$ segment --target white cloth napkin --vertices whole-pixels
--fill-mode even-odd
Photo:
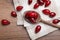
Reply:
[[[48,34],[57,30],[57,28],[54,28],[48,25],[41,23],[31,26],[28,27],[35,27],[30,29],[27,27],[26,28],[31,39],[32,40],[36,40],[36,39],[44,36]],[[37,25],[40,25],[41,27],[40,33],[39,31],[36,35],[35,30],[35,29]]]
[[[16,11],[17,12],[17,25],[21,25],[21,23],[22,23],[22,25],[24,25],[24,27],[26,27],[27,31],[31,39],[34,40],[40,37],[41,37],[48,34],[48,33],[50,33],[58,29],[42,23],[35,24],[33,25],[33,24],[31,24],[25,21],[23,17],[25,11],[32,10],[39,12],[40,15],[41,15],[41,17],[44,20],[48,21],[48,20],[52,20],[56,18],[60,17],[59,7],[58,6],[57,3],[60,4],[57,2],[58,0],[51,0],[52,4],[48,7],[47,8],[44,8],[44,6],[40,6],[38,9],[35,9],[35,10],[33,9],[33,7],[36,2],[36,0],[33,0],[33,3],[31,5],[28,5],[28,0],[13,0],[16,1],[14,3],[15,4],[15,8],[16,8],[16,5],[20,4],[19,5],[22,5],[24,7],[22,11],[18,13],[18,12]],[[48,9],[51,10],[52,12],[56,12],[57,16],[53,18],[50,18],[42,13],[41,11],[44,9]],[[34,33],[34,30],[37,25],[41,25],[42,26],[42,30],[37,34]],[[17,1],[19,1],[19,3],[16,3]],[[22,14],[22,17],[21,17]],[[22,19],[23,18],[23,20]],[[24,21],[22,22],[22,21]]]
[[[13,0],[14,5],[16,13],[17,13],[17,25],[23,25],[24,24],[23,21],[23,17],[21,11],[19,13],[16,9],[16,7],[20,5],[22,6],[19,1],[20,0]]]

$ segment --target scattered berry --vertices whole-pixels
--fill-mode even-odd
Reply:
[[[29,6],[32,2],[32,0],[28,0],[28,1]]]
[[[17,15],[15,11],[12,11],[11,14],[12,17],[17,17]]]
[[[21,11],[23,8],[23,6],[17,6],[16,9],[17,11]]]
[[[9,25],[10,23],[8,20],[4,19],[1,21],[2,26],[3,25]]]
[[[44,13],[42,14],[49,15],[50,14],[50,10],[49,9],[45,9],[41,11]]]
[[[41,6],[45,3],[41,0],[37,0],[37,3]]]
[[[28,19],[30,23],[31,22],[33,24],[37,23],[35,22],[37,21],[33,18],[30,18]]]
[[[37,27],[36,25],[35,32],[36,33],[37,33],[41,30],[41,26],[39,24]]]
[[[56,14],[57,13],[51,12],[49,16],[50,17],[52,18],[56,16]]]
[[[55,24],[56,24],[60,22],[58,19],[55,19],[51,22]]]
[[[49,1],[51,0],[42,0],[44,2]]]
[[[45,3],[45,7],[48,7],[51,3],[51,1],[46,1]]]
[[[41,4],[37,3],[34,5],[34,9],[37,9],[40,5]]]

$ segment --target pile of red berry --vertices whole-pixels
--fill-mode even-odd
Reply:
[[[36,23],[36,21],[38,17],[38,13],[34,11],[29,11],[25,12],[25,17],[28,21],[29,22],[34,23],[32,24]]]

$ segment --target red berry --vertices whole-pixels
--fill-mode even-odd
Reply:
[[[58,19],[55,19],[51,22],[55,24],[56,24],[60,22]]]
[[[35,32],[36,33],[37,33],[41,30],[41,26],[39,24],[37,27],[36,25]]]
[[[60,20],[59,21],[60,23]]]
[[[17,17],[17,15],[15,11],[12,11],[11,14],[12,17]]]
[[[28,0],[28,1],[29,6],[32,2],[32,0]]]
[[[45,3],[45,7],[48,7],[51,3],[51,1],[46,1]]]
[[[30,19],[31,18],[37,19],[38,17],[38,13],[34,11],[31,11],[29,15]]]
[[[3,25],[9,25],[10,23],[8,20],[4,19],[1,21],[2,26]]]
[[[37,3],[34,5],[34,9],[37,9],[40,5],[41,4]]]
[[[37,0],[37,3],[41,6],[45,3],[41,0]]]
[[[25,18],[29,19],[30,18],[29,15],[29,11],[28,11],[26,12],[25,13]]]
[[[34,11],[29,11],[25,12],[25,18],[27,19],[32,23],[36,23],[36,19],[38,18],[38,13]]]
[[[34,23],[32,24],[36,23],[36,20],[34,18],[29,18],[29,20],[28,18],[29,22]]]
[[[23,8],[23,6],[17,6],[16,9],[17,11],[21,11]]]
[[[50,10],[49,9],[45,9],[41,11],[46,15],[49,15],[50,14]]]
[[[44,2],[49,1],[51,0],[42,0]]]
[[[49,16],[50,17],[52,18],[56,16],[56,14],[57,13],[51,12]]]
[[[34,11],[26,11],[28,12],[24,12],[26,13],[25,16],[27,18],[32,18],[37,19],[38,17],[38,13]]]

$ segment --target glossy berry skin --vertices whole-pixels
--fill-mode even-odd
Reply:
[[[30,18],[28,19],[30,23],[31,22],[33,24],[37,23],[35,22],[37,21],[33,18]]]
[[[28,4],[30,5],[31,4],[33,0],[28,0]]]
[[[60,20],[56,19],[55,19],[51,22],[54,24],[56,24],[60,22]]]
[[[44,2],[49,1],[51,0],[42,0]]]
[[[50,15],[50,10],[48,9],[44,9],[43,11],[42,9],[43,14],[48,15]]]
[[[29,20],[31,23],[35,23],[37,18],[38,18],[38,13],[34,11],[26,11],[25,14],[25,18]]]
[[[56,14],[57,13],[51,12],[49,16],[50,17],[52,18],[56,16]]]
[[[39,25],[37,25],[35,29],[35,33],[37,33],[41,30],[41,26]]]
[[[45,3],[45,7],[48,7],[51,3],[51,1],[46,1]]]
[[[40,5],[41,4],[37,3],[34,5],[34,9],[37,9]]]
[[[17,6],[16,9],[17,11],[21,11],[23,8],[23,6]]]
[[[60,23],[60,18],[59,21]]]
[[[1,24],[4,25],[9,25],[10,23],[8,20],[4,19],[2,21],[1,19]]]
[[[37,0],[37,2],[40,6],[44,5],[44,2],[41,0]]]
[[[37,19],[38,17],[38,13],[34,11],[28,11],[26,12],[25,13],[25,17],[28,18],[32,18]]]
[[[12,11],[11,14],[12,17],[17,17],[17,15],[15,11]]]

